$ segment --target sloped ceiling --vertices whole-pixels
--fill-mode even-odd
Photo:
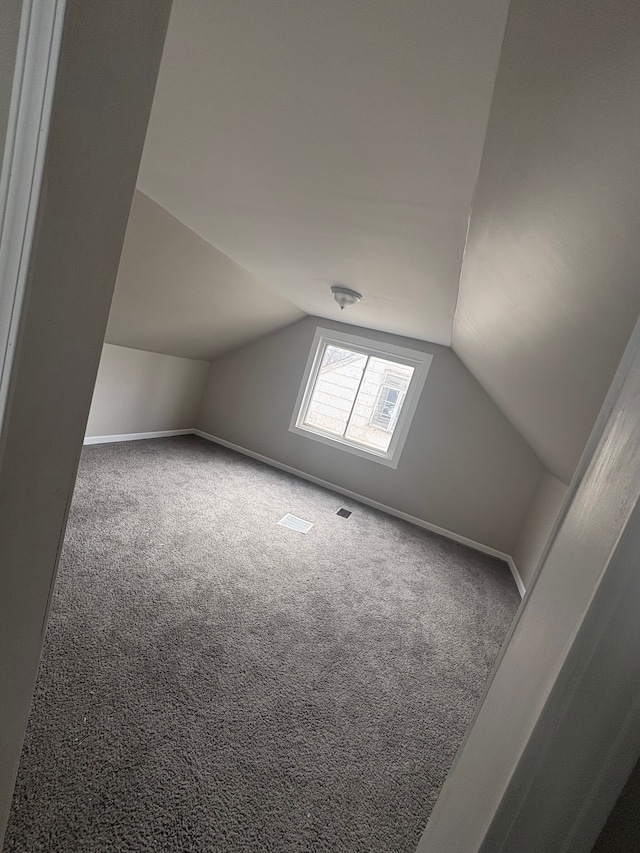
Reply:
[[[565,482],[570,480],[640,310],[640,16],[633,0],[602,0],[585,4],[582,0],[512,0],[463,266],[453,347],[553,474]]]
[[[364,293],[363,304],[339,317],[346,322],[449,345],[471,198],[477,177],[508,4],[507,0],[215,0],[175,0],[139,177],[139,188],[199,235],[305,312],[324,317],[340,316],[329,292],[330,283],[340,282]]]
[[[640,110],[636,96],[640,88],[640,18],[635,0],[512,0],[501,56],[508,0],[175,0],[139,180],[144,195],[136,198],[108,334],[110,342],[205,358],[299,318],[302,312],[452,346],[553,474],[565,482],[570,480],[640,309]],[[171,244],[198,241],[199,253],[215,245],[217,261],[203,260],[197,283],[186,281]],[[328,293],[333,281],[361,290],[365,301],[342,315]]]
[[[300,319],[304,313],[279,295],[269,291],[245,270],[202,239],[138,190],[134,196],[105,339],[107,343],[184,357],[209,360],[224,352]]]

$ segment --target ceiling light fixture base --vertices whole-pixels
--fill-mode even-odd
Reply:
[[[353,289],[340,285],[332,285],[331,290],[334,299],[339,306],[341,310],[355,305],[363,299],[362,295]]]

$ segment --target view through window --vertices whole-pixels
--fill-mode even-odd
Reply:
[[[387,452],[414,371],[413,367],[331,345],[326,345],[321,363],[305,414],[303,423],[337,436],[341,436],[378,450]]]
[[[349,334],[317,328],[316,334],[291,423],[291,430],[325,443],[338,445],[344,449],[395,467],[432,358],[430,354]]]

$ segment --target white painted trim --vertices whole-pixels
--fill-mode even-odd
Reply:
[[[23,0],[19,39],[17,47],[9,115],[0,178],[0,425],[2,424],[7,403],[10,379],[34,235],[41,186],[65,7],[65,0]]]
[[[275,468],[286,472],[345,496],[385,513],[464,545],[482,553],[499,558],[507,563],[512,574],[521,598],[525,595],[526,589],[513,559],[510,555],[401,511],[297,469],[231,442],[198,429],[171,430],[141,433],[84,437],[84,445],[122,442],[182,435],[193,434]]]
[[[519,592],[521,598],[523,598],[526,592],[526,588],[517,568],[515,562],[511,556],[506,555],[505,558],[508,564]]]
[[[150,432],[127,434],[108,435],[96,436],[86,436],[84,440],[84,445],[89,445],[130,441],[161,438],[166,437],[193,434],[194,429],[179,429],[177,430],[167,430]]]
[[[524,595],[525,589],[512,558],[505,553],[476,541],[428,522],[424,520],[324,480],[228,441],[196,428],[191,431],[195,435],[254,459],[270,466],[289,473],[327,489],[350,498],[387,514],[396,517],[429,531],[485,554],[499,558],[507,563],[513,575],[520,595]]]
[[[433,357],[431,353],[385,343],[372,339],[317,326],[289,426],[290,431],[326,445],[396,469],[414,415],[420,399]],[[379,451],[358,442],[311,427],[304,422],[318,375],[326,346],[333,344],[346,345],[351,350],[369,356],[391,359],[415,368],[387,452]]]
[[[538,853],[541,849],[567,853],[588,853],[591,849],[640,753],[640,685],[637,674],[640,663],[640,575],[637,569],[640,558],[640,326],[638,322],[609,390],[521,608],[423,834],[417,853]]]

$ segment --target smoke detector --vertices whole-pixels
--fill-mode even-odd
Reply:
[[[347,287],[340,285],[332,285],[331,290],[334,299],[339,306],[341,310],[354,305],[361,301],[363,297],[361,294]]]

